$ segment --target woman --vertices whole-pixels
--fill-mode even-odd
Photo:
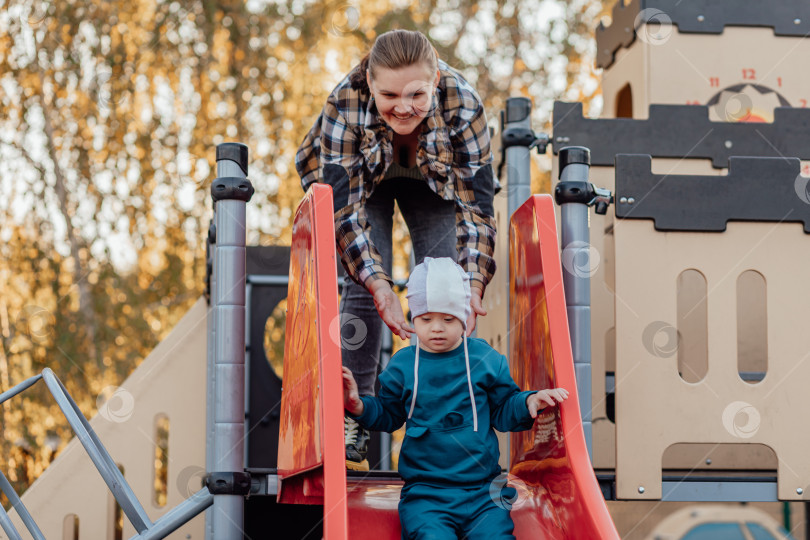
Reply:
[[[373,395],[382,335],[381,319],[394,333],[407,340],[413,331],[392,288],[392,220],[395,200],[408,226],[417,265],[426,257],[452,257],[470,274],[472,311],[466,325],[468,336],[474,329],[477,315],[487,315],[482,305],[483,293],[495,270],[493,255],[495,235],[493,197],[495,189],[488,129],[483,104],[471,85],[440,59],[427,38],[419,32],[396,30],[379,35],[367,57],[332,91],[322,111],[297,152],[296,165],[305,191],[314,182],[328,183],[333,189],[337,249],[350,279],[344,287],[340,306],[342,327],[351,335],[341,341],[343,364],[353,372],[361,395]],[[347,467],[367,470],[365,458],[368,435],[351,418],[345,417]]]

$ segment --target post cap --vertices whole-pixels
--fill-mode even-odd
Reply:
[[[584,164],[590,166],[590,151],[588,148],[579,146],[570,146],[561,149],[559,152],[559,167],[560,173],[567,165],[574,164]]]
[[[225,159],[233,161],[237,163],[246,175],[248,174],[248,148],[245,144],[232,142],[217,145],[216,150],[216,161],[225,160]]]
[[[519,122],[524,120],[530,115],[532,104],[530,99],[525,97],[509,97],[506,101],[505,123]]]

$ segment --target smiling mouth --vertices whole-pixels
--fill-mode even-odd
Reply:
[[[390,114],[395,118],[399,120],[408,120],[414,117],[416,115],[414,114],[407,115],[405,116],[401,116],[394,113]]]

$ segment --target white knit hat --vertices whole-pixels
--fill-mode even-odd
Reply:
[[[413,318],[430,312],[448,314],[460,319],[465,331],[462,335],[468,387],[473,417],[473,430],[478,432],[477,410],[471,377],[466,332],[466,321],[471,312],[470,302],[471,294],[468,274],[450,258],[437,258],[425,257],[423,262],[416,266],[412,271],[407,285],[409,306]],[[416,340],[414,368],[414,383],[408,419],[412,418],[418,393],[420,349],[417,336]]]
[[[425,313],[432,312],[448,314],[458,318],[466,330],[466,322],[471,312],[470,303],[471,294],[468,274],[450,258],[437,258],[425,257],[423,262],[418,265],[412,270],[407,286],[407,296],[412,317],[417,317]]]

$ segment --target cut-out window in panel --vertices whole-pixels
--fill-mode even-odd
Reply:
[[[63,523],[63,534],[62,536],[63,540],[79,540],[79,519],[77,515],[73,514],[69,514],[65,516]]]
[[[678,343],[677,347],[678,371],[683,380],[690,383],[700,382],[706,375],[708,370],[708,325],[707,302],[707,285],[705,277],[700,271],[689,269],[679,274],[677,282],[677,321]]]
[[[675,443],[666,448],[662,456],[662,469],[702,470],[751,469],[776,469],[778,462],[775,451],[768,446],[758,443]],[[749,423],[749,411],[742,407],[733,415],[724,419],[728,423],[723,425],[724,429],[737,433],[745,433],[744,430]]]
[[[630,85],[628,82],[617,94],[615,103],[616,107],[616,118],[633,118],[633,103],[632,90]]]
[[[767,313],[766,282],[764,276],[758,272],[749,269],[738,276],[736,289],[737,297],[737,363],[739,376],[745,381],[752,384],[759,382],[764,378],[768,368]]]
[[[154,488],[153,492],[155,505],[161,507],[165,506],[167,502],[168,486],[169,438],[169,420],[167,416],[163,415],[157,415],[155,422],[155,444],[154,467]]]
[[[605,334],[605,387],[606,393],[605,397],[606,413],[607,417],[610,422],[615,423],[615,377],[616,363],[615,359],[616,343],[616,334],[615,327],[611,327]]]
[[[264,337],[264,348],[266,357],[278,378],[281,379],[283,375],[283,364],[286,322],[287,299],[285,298],[279,302],[266,322]]]

